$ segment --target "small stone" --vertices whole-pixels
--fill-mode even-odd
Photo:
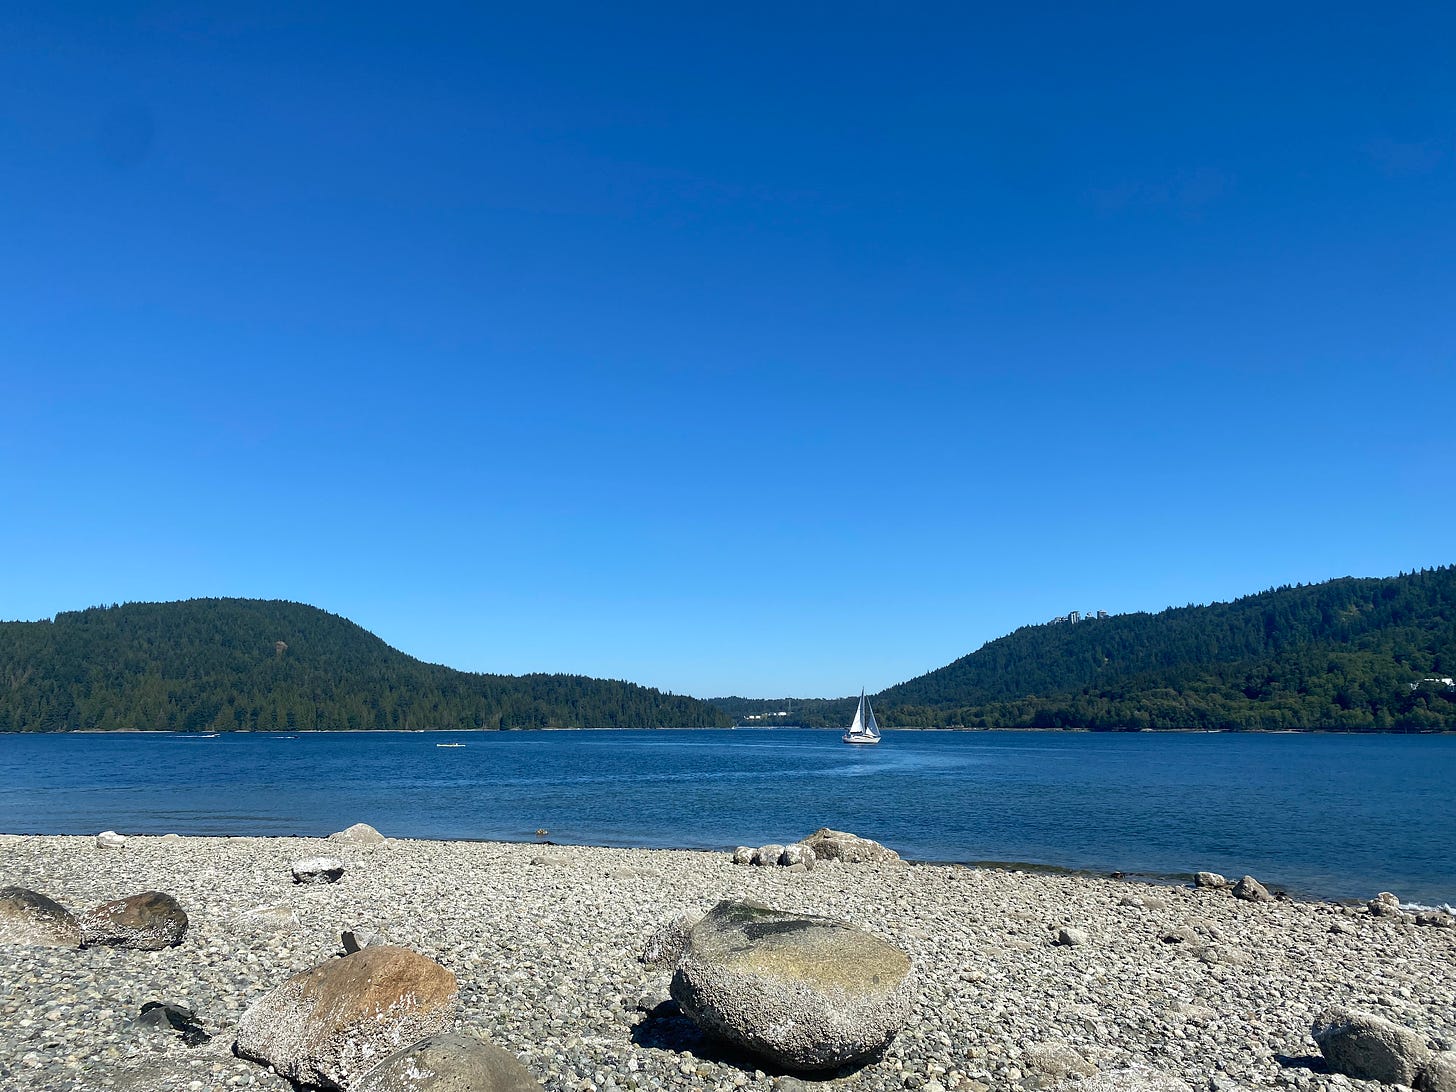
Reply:
[[[1197,873],[1194,878],[1194,883],[1196,888],[1223,889],[1229,887],[1229,881],[1223,875],[1212,872],[1203,871]]]
[[[1083,946],[1088,944],[1090,939],[1086,931],[1075,927],[1058,927],[1052,944],[1062,946]]]

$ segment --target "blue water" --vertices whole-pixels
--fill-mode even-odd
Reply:
[[[235,734],[204,738],[164,734],[0,735],[0,831],[35,833],[325,834],[362,820],[393,836],[444,839],[532,840],[545,827],[554,842],[628,846],[710,848],[795,840],[824,825],[876,838],[915,860],[1007,863],[1173,877],[1203,869],[1256,877],[1297,895],[1365,899],[1384,889],[1427,904],[1456,901],[1456,736],[973,732],[889,732],[879,747],[850,748],[833,732],[798,730],[588,732]]]

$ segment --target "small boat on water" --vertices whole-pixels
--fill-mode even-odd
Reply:
[[[457,748],[465,746],[463,743],[455,742],[448,743],[438,743],[434,745],[441,748]]]
[[[881,733],[870,703],[862,690],[857,709],[852,723],[842,736],[842,742],[849,744],[878,744],[881,739]]]

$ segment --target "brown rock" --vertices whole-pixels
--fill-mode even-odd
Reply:
[[[273,1066],[282,1075],[297,1082],[346,1089],[391,1053],[446,1029],[454,1016],[458,993],[456,978],[450,971],[422,955],[397,947],[377,945],[290,977],[249,1008],[237,1025],[237,1052]]]
[[[85,910],[78,918],[83,944],[93,946],[101,945],[142,950],[158,950],[180,944],[188,926],[188,917],[173,897],[161,892],[145,892]]]

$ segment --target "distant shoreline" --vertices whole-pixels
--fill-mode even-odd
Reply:
[[[706,726],[671,726],[644,728],[608,727],[458,728],[402,729],[296,729],[193,731],[143,728],[91,729],[61,729],[30,731],[0,731],[0,735],[168,735],[200,737],[243,736],[272,737],[333,735],[452,734],[504,735],[537,732],[764,732],[801,731],[842,733],[843,727],[770,726],[741,725],[730,727]],[[999,732],[1102,735],[1165,734],[1170,735],[1456,735],[1456,728],[1421,728],[1405,727],[1264,729],[1138,728],[1119,729],[937,726],[931,727],[888,727],[882,724],[881,729],[888,733],[986,733]]]

